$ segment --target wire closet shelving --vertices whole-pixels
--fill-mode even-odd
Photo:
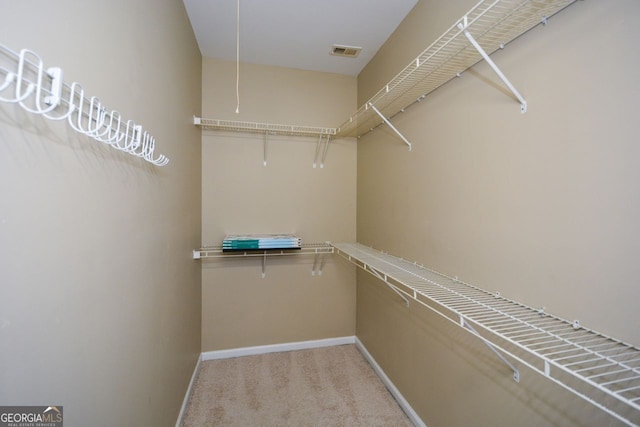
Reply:
[[[488,63],[520,103],[522,113],[527,111],[527,102],[491,59],[489,55],[506,45],[521,35],[542,23],[546,23],[547,19],[576,0],[483,0],[478,3],[374,95],[338,128],[336,135],[340,137],[360,137],[384,123],[391,124],[388,120],[425,97],[434,90],[456,77],[483,59]],[[394,131],[411,147],[409,142],[391,126]]]
[[[332,243],[336,253],[382,281],[401,297],[408,306],[410,301],[414,301],[470,332],[493,350],[513,371],[515,380],[519,382],[520,376],[517,366],[508,359],[514,359],[562,387],[582,398],[629,426],[640,426],[640,349],[634,346],[583,327],[576,321],[571,322],[546,313],[541,309],[535,309],[436,272],[422,266],[357,243]]]
[[[329,138],[360,137],[385,123],[411,148],[411,144],[393,125],[390,120],[395,116],[426,97],[430,93],[484,59],[507,87],[520,104],[521,112],[526,112],[527,104],[525,99],[491,59],[491,54],[538,25],[546,23],[547,19],[577,0],[482,0],[456,22],[344,122],[336,128],[310,128],[297,126],[279,125],[196,118],[195,123],[209,129],[311,136],[327,136],[327,146]]]
[[[266,258],[274,256],[290,256],[311,255],[315,256],[311,274],[314,275],[321,275],[325,264],[325,255],[334,253],[334,247],[328,243],[310,243],[306,244],[302,244],[300,248],[274,249],[264,249],[246,250],[224,251],[222,246],[207,246],[193,251],[193,259],[231,258],[260,257],[262,261],[262,278],[266,277]]]
[[[313,165],[315,169],[320,161],[320,168],[323,168],[331,138],[336,134],[336,128],[302,126],[294,125],[249,122],[225,120],[213,119],[194,117],[194,124],[199,126],[205,130],[232,131],[263,134],[265,136],[264,143],[264,157],[263,164],[267,166],[267,147],[269,135],[279,135],[309,137],[318,137]]]
[[[155,138],[132,120],[125,120],[118,111],[110,110],[95,96],[88,96],[80,84],[76,82],[68,84],[63,81],[63,70],[58,67],[45,67],[44,62],[39,55],[28,49],[23,49],[19,52],[15,52],[0,43],[0,102],[17,105],[26,111],[54,121],[66,121],[77,132],[118,150],[143,159],[152,164],[163,167],[169,163],[169,159],[163,154],[155,155]]]

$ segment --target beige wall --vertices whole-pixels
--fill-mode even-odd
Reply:
[[[0,43],[15,50],[28,47],[41,55],[47,66],[61,66],[66,82],[79,81],[88,94],[98,96],[105,105],[138,122],[156,138],[157,151],[171,158],[169,166],[159,168],[81,136],[64,123],[52,122],[25,112],[18,107],[0,102],[0,402],[4,405],[64,405],[65,426],[163,426],[174,425],[200,350],[200,267],[191,258],[191,250],[200,242],[200,133],[192,124],[191,115],[199,112],[201,95],[201,58],[181,0],[52,1],[2,0],[0,4]]]
[[[420,263],[464,281],[566,318],[579,320],[583,325],[638,345],[640,337],[637,303],[640,299],[639,272],[640,213],[637,126],[636,101],[640,94],[636,76],[640,61],[632,18],[640,13],[640,2],[624,0],[612,2],[580,1],[494,55],[496,62],[530,103],[525,115],[486,64],[482,63],[394,119],[395,124],[413,144],[412,152],[387,129],[381,128],[358,141],[358,241]],[[429,426],[557,425],[615,425],[606,415],[556,389],[535,375],[528,375],[515,387],[507,369],[471,336],[413,307],[407,310],[392,292],[364,273],[358,276],[357,335]],[[432,27],[449,26],[472,5],[422,0],[359,78],[359,96],[361,104],[440,34],[425,36]],[[406,59],[396,52],[406,49]]]
[[[210,245],[220,245],[225,235],[231,233],[296,233],[305,244],[329,241],[351,241],[355,240],[356,196],[356,143],[351,139],[336,140],[330,144],[324,168],[312,168],[317,139],[269,135],[267,149],[267,166],[263,166],[264,135],[203,130],[202,139],[202,243]],[[202,350],[206,351],[355,335],[355,276],[353,269],[328,257],[322,276],[312,276],[313,257],[296,256],[284,258],[268,257],[265,278],[261,277],[261,262],[259,258],[245,259],[203,260]],[[240,113],[236,115],[236,67],[234,62],[205,59],[203,63],[203,118],[324,127],[335,127],[356,108],[356,78],[347,76],[247,64],[241,64],[240,85]]]

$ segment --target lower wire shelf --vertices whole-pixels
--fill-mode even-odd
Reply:
[[[571,322],[546,313],[541,309],[532,308],[431,270],[422,266],[357,243],[332,243],[336,253],[384,282],[407,302],[415,301],[448,320],[464,328],[487,344],[514,372],[514,380],[519,381],[519,372],[509,358],[521,363],[629,426],[640,426],[640,349],[634,346],[583,327],[576,321]]]
[[[308,244],[303,244],[298,248],[283,248],[227,251],[223,250],[222,246],[206,246],[193,251],[193,259],[221,258],[256,257],[262,258],[262,278],[266,277],[266,257],[280,256],[315,255],[312,271],[312,275],[321,275],[325,262],[325,255],[334,253],[334,247],[328,243],[310,243]]]

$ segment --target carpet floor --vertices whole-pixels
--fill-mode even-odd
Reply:
[[[183,427],[221,426],[412,426],[412,424],[371,367],[354,345],[341,345],[315,349],[266,354],[202,362],[193,389],[183,420]]]

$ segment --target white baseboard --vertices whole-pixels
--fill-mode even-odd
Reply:
[[[393,396],[415,427],[426,427],[425,423],[422,420],[384,372],[364,346],[360,340],[356,337],[355,342],[356,346],[373,368],[376,373]]]
[[[186,392],[176,423],[176,427],[181,427],[183,422],[184,415],[190,398],[192,393],[193,387],[199,371],[202,360],[202,353],[199,357],[193,373]]]
[[[234,349],[203,352],[201,357],[203,361],[222,359],[252,355],[291,351],[308,349],[326,347],[338,345],[353,344],[357,341],[355,336],[344,337],[316,340],[288,343],[240,348]]]

